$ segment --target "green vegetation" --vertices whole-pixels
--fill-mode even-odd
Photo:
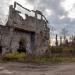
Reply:
[[[74,47],[70,46],[59,46],[55,47],[52,47],[50,48],[51,52],[52,55],[57,56],[55,55],[62,56],[69,56],[67,57],[71,56],[75,56],[75,47],[73,46]]]
[[[27,54],[23,53],[20,53],[16,52],[14,53],[10,53],[6,54],[1,58],[5,61],[22,61],[22,63],[25,59],[26,57],[27,59]]]
[[[2,60],[5,61],[14,61],[18,62],[31,63],[50,63],[48,64],[53,63],[51,64],[55,63],[53,64],[58,63],[64,63],[75,62],[75,46],[67,46],[61,45],[63,46],[58,46],[50,47],[49,50],[51,50],[47,52],[49,53],[45,53],[44,55],[40,56],[36,56],[22,52],[21,53],[17,52],[13,53],[9,53],[2,56]],[[50,53],[48,52],[52,52]]]
[[[9,53],[3,56],[2,59],[4,61],[13,61],[18,62],[31,63],[40,63],[44,64],[44,63],[48,64],[52,64],[63,63],[75,62],[75,57],[71,57],[70,55],[70,57],[64,56],[57,56],[59,55],[55,56],[49,56],[51,57],[47,56],[34,56],[23,53],[19,53],[17,52],[15,53]]]

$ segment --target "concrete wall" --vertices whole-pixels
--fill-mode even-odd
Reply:
[[[3,50],[5,51],[9,50],[7,51],[10,51],[10,48],[13,52],[16,51],[19,47],[19,42],[21,38],[24,38],[26,41],[26,50],[29,52],[34,52],[35,55],[35,51],[37,55],[38,54],[42,52],[45,52],[48,48],[49,34],[49,29],[45,20],[41,19],[37,19],[37,17],[27,16],[26,14],[26,19],[23,19],[19,14],[13,7],[12,4],[9,9],[9,14],[8,21],[6,25],[7,26],[0,27],[1,29],[2,34],[3,34],[2,38],[2,42]]]
[[[32,45],[31,38],[31,32],[24,32],[20,30],[15,29],[13,32],[13,36],[11,36],[11,28],[6,27],[4,26],[0,26],[1,30],[0,31],[0,45],[2,45],[3,54],[7,52],[10,52],[9,48],[10,50],[11,48],[12,52],[17,51],[18,48],[19,50],[19,41],[22,39],[24,39],[26,43],[26,48],[27,52],[31,53],[32,51],[31,45],[32,47],[31,43]],[[10,44],[11,41],[11,46]],[[11,40],[12,38],[12,42]]]
[[[26,44],[26,48],[27,52],[31,52],[31,33],[27,32],[23,32],[19,31],[16,30],[14,33],[14,35],[12,43],[12,48],[11,46],[12,50],[12,51],[16,51],[19,47],[19,41],[22,39],[24,39]]]

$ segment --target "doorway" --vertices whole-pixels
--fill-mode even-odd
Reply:
[[[26,53],[26,43],[25,39],[21,38],[19,42],[19,47],[17,51],[20,53],[22,52]]]

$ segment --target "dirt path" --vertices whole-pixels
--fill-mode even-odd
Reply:
[[[0,75],[75,75],[75,64],[73,63],[69,64],[55,65],[50,65],[52,66],[48,65],[41,65],[29,64],[19,63],[15,63],[9,62],[11,63],[0,63]]]

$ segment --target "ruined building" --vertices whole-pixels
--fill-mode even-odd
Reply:
[[[35,10],[30,10],[26,8],[23,7],[23,6],[16,2],[14,2],[14,5],[10,5],[9,9],[9,13],[8,20],[5,26],[1,25],[0,26],[0,53],[13,52],[19,50],[19,48],[24,48],[27,52],[32,53],[36,54],[35,53],[35,52],[39,53],[39,52],[47,50],[48,48],[49,33],[49,29],[47,25],[48,22],[43,14],[38,10],[34,11]],[[20,16],[20,14],[21,12],[17,10],[16,11],[16,7],[17,5],[29,12],[33,11],[32,12],[36,15],[33,17],[26,14],[25,15],[26,18],[24,20],[22,16]],[[40,19],[36,18],[38,17],[39,14],[41,17]]]

